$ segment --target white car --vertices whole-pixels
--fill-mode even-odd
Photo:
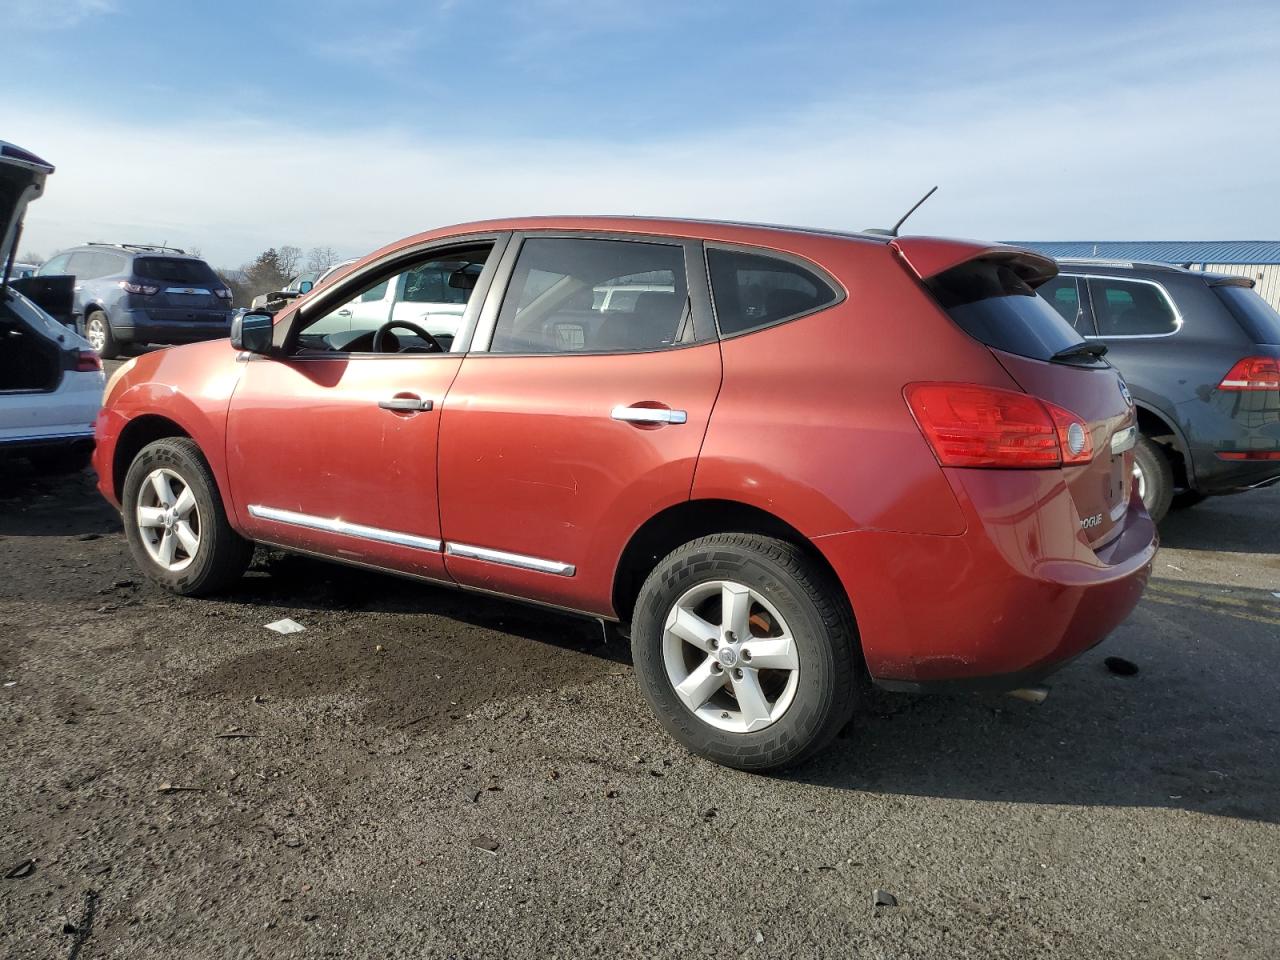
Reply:
[[[58,322],[34,302],[6,284],[0,290],[0,457],[23,456],[37,468],[49,471],[76,471],[87,466],[92,451],[94,423],[101,405],[104,381],[101,363],[88,342]],[[0,140],[0,263],[9,263],[27,205],[42,194],[45,180],[54,167],[34,155]]]

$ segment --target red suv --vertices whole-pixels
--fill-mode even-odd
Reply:
[[[1097,643],[1138,603],[1157,543],[1154,527],[1131,486],[1134,407],[1119,374],[1034,291],[1057,271],[1051,259],[1009,246],[702,222],[608,218],[538,218],[470,224],[422,234],[383,249],[275,316],[247,313],[231,337],[134,358],[113,377],[97,427],[96,465],[103,494],[122,509],[131,550],[146,573],[174,593],[205,594],[234,584],[258,543],[628,623],[637,676],[660,721],[687,748],[725,764],[759,770],[795,763],[817,751],[850,718],[862,677],[894,690],[1025,687]],[[450,298],[466,303],[462,316],[432,312]],[[353,302],[387,304],[355,321]],[[381,295],[388,284],[405,293],[393,304]]]

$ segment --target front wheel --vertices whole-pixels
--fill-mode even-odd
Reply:
[[[182,595],[202,595],[217,592],[241,578],[254,552],[252,543],[238,536],[229,524],[212,474],[196,443],[188,438],[165,438],[144,447],[135,458],[126,476],[121,502],[126,537],[136,562],[150,578],[171,592]]]
[[[632,625],[632,653],[641,689],[665,729],[690,751],[728,766],[751,771],[775,770],[803,762],[828,743],[853,714],[856,683],[856,639],[851,614],[838,584],[795,545],[772,538],[742,534],[717,534],[688,543],[663,559],[646,580],[640,592]]]

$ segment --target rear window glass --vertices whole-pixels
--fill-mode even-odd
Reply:
[[[1257,344],[1280,345],[1280,314],[1258,295],[1254,289],[1241,285],[1232,284],[1215,286],[1214,290],[1251,339]]]
[[[815,273],[788,260],[708,246],[706,254],[717,322],[721,335],[725,336],[787,320],[833,304],[840,298],[834,289]]]
[[[979,260],[966,263],[929,280],[928,286],[939,303],[965,332],[986,345],[1006,352],[1048,362],[1055,354],[1084,341],[1078,332],[1005,261]]]
[[[1160,286],[1154,283],[1094,277],[1087,280],[1099,337],[1120,336],[1152,336],[1169,334],[1178,330],[1178,317],[1168,296]]]
[[[1091,336],[1094,332],[1085,310],[1080,293],[1080,288],[1076,277],[1060,275],[1046,282],[1037,288],[1037,293],[1043,298],[1071,325],[1084,336]]]
[[[161,281],[188,284],[217,282],[217,278],[210,267],[203,261],[162,257],[139,257],[134,262],[134,274],[139,277]]]

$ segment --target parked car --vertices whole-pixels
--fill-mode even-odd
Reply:
[[[77,329],[103,358],[116,358],[127,343],[181,344],[229,336],[232,292],[205,261],[176,248],[142,244],[89,243],[60,253],[39,267],[37,276],[71,275],[76,278],[73,312]]]
[[[1057,272],[1052,260],[1014,247],[924,238],[892,238],[733,224],[622,218],[539,218],[474,224],[422,234],[388,248],[275,315],[246,313],[227,343],[202,344],[135,358],[112,377],[97,428],[99,489],[121,512],[138,566],[169,591],[197,596],[233,587],[258,543],[581,613],[625,625],[641,687],[665,728],[690,750],[731,766],[761,770],[800,762],[846,724],[865,677],[891,690],[1024,688],[1099,642],[1140,600],[1156,546],[1155,528],[1131,485],[1135,412],[1115,370],[1034,291]],[[333,317],[371,291],[408,288],[423,276],[462,307],[452,337],[386,311],[331,333]],[[652,284],[622,310],[598,310],[598,290]]]
[[[104,379],[100,361],[87,342],[61,324],[7,282],[0,289],[0,458],[25,457],[39,470],[70,471],[87,467],[93,442],[93,425],[101,404]],[[32,153],[0,141],[0,265],[10,261],[28,203],[42,194],[47,177],[55,168]]]
[[[1107,345],[1107,358],[1122,372],[1137,403],[1140,435],[1134,458],[1135,479],[1149,513],[1159,523],[1172,505],[1189,506],[1209,495],[1232,493],[1280,482],[1280,315],[1254,291],[1252,279],[1189,270],[1164,264],[1089,260],[1062,260],[1059,276],[1042,286],[1041,294],[1087,339]]]
[[[250,308],[254,310],[278,310],[286,303],[308,293],[315,285],[318,273],[314,271],[309,271],[293,277],[281,290],[260,294],[251,299]]]
[[[10,279],[22,279],[34,275],[38,269],[38,265],[17,261],[15,261],[11,266],[9,273]]]

